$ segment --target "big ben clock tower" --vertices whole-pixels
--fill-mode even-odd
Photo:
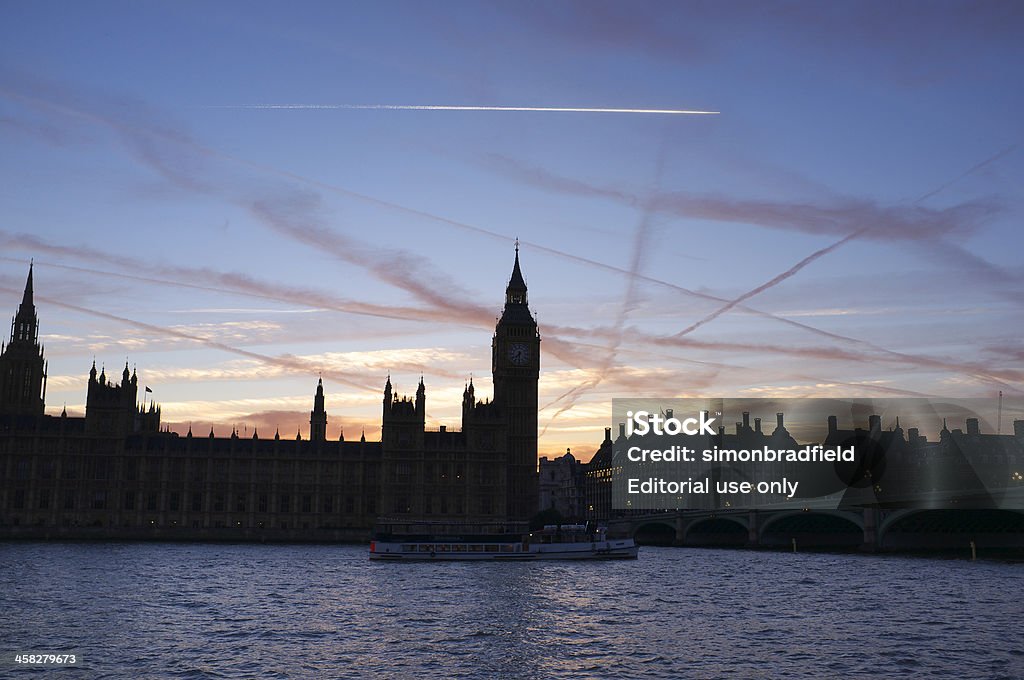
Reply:
[[[538,438],[538,384],[540,364],[540,338],[536,322],[529,310],[527,300],[527,287],[520,269],[518,240],[514,266],[507,288],[505,304],[492,341],[492,367],[495,403],[501,411],[507,427],[507,516],[510,521],[526,521],[538,511],[537,460]]]

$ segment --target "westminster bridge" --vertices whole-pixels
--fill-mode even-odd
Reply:
[[[873,507],[845,509],[802,507],[765,510],[702,510],[638,511],[609,520],[609,532],[635,537],[640,543],[660,545],[806,549],[858,549],[871,552],[880,551],[971,550],[972,544],[982,555],[986,549],[1001,552],[1024,552],[1024,509],[888,509]]]

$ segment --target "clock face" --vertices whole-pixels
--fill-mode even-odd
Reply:
[[[510,345],[508,354],[511,362],[516,365],[524,365],[529,361],[530,355],[530,350],[529,346],[523,343],[514,343]]]

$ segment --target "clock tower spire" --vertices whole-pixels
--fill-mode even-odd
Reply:
[[[495,403],[506,424],[508,465],[507,516],[510,521],[527,521],[537,510],[538,388],[540,361],[540,337],[536,322],[528,307],[527,286],[521,270],[519,258],[519,243],[517,239],[514,266],[506,289],[505,304],[492,341],[492,367]]]

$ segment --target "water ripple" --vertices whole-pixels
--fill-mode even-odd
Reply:
[[[347,546],[2,543],[0,551],[0,651],[76,651],[83,659],[77,675],[84,677],[265,678],[324,677],[583,678],[613,676],[648,678],[824,678],[1024,677],[1024,655],[1019,623],[1024,576],[1021,565],[909,558],[646,548],[635,563],[502,563],[424,564],[369,563],[364,548]]]

